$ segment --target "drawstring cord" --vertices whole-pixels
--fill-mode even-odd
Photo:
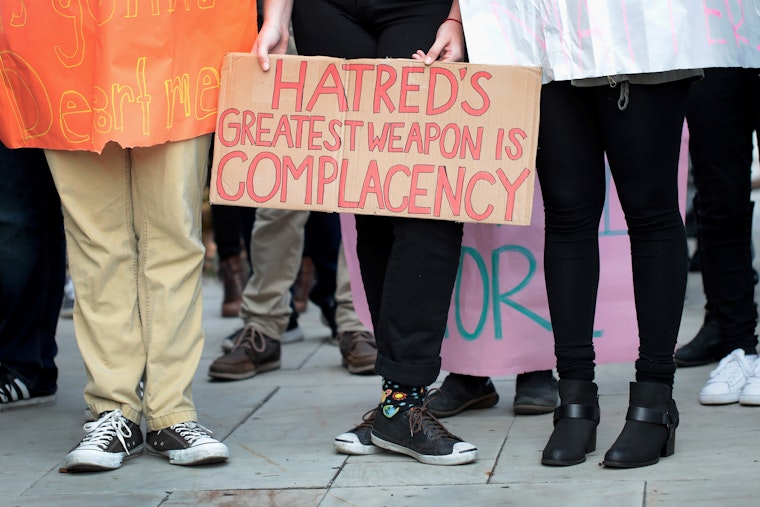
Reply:
[[[618,101],[618,106],[619,110],[623,111],[626,109],[629,102],[629,81],[625,80],[620,83],[620,93]],[[615,88],[618,83],[612,76],[606,76],[607,79],[611,88]]]

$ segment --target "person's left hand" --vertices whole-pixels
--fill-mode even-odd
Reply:
[[[462,61],[464,58],[464,51],[465,45],[463,28],[461,24],[452,20],[446,20],[439,26],[434,43],[426,53],[421,50],[417,50],[411,57],[415,60],[422,61],[427,65],[431,64],[435,61]]]

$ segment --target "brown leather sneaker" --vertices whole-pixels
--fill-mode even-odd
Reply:
[[[209,369],[208,375],[213,378],[227,380],[238,380],[252,377],[259,373],[269,371],[280,368],[281,346],[280,342],[256,330],[252,324],[248,324],[237,338],[231,351],[213,361]]]
[[[349,373],[356,374],[373,374],[375,361],[377,356],[377,347],[374,336],[370,331],[348,331],[339,333],[337,337],[342,357],[342,365],[348,369]]]

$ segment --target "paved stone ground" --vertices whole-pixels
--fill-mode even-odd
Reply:
[[[163,459],[146,455],[128,461],[116,472],[85,474],[59,474],[57,465],[82,436],[84,372],[69,319],[59,321],[60,387],[56,405],[0,413],[0,506],[174,506],[197,505],[315,506],[326,507],[399,505],[421,507],[467,503],[480,506],[673,506],[757,506],[760,492],[760,409],[740,406],[702,407],[696,397],[712,367],[708,366],[678,370],[675,391],[681,414],[675,454],[654,466],[629,470],[609,470],[597,465],[622,426],[627,406],[628,383],[633,377],[633,364],[602,365],[598,369],[602,413],[597,450],[589,455],[587,463],[572,467],[549,468],[539,465],[540,453],[552,429],[552,415],[516,417],[513,413],[514,376],[494,379],[502,400],[492,409],[468,412],[445,421],[452,432],[478,445],[481,454],[477,463],[456,467],[426,466],[403,456],[388,454],[350,458],[333,452],[332,436],[354,426],[378,394],[378,377],[351,376],[340,365],[339,349],[325,341],[329,331],[320,323],[315,307],[300,318],[307,339],[283,347],[283,368],[245,381],[227,383],[209,382],[206,373],[210,362],[220,354],[220,340],[239,325],[237,319],[220,319],[221,286],[209,277],[204,284],[206,347],[193,385],[201,421],[231,448],[231,460],[225,464],[194,468],[171,466]],[[691,273],[680,341],[689,341],[701,324],[703,299],[699,276]]]

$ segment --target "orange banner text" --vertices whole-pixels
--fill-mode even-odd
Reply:
[[[221,1],[217,0],[112,0],[108,1],[78,0],[39,2],[27,0],[3,0],[0,5],[0,139],[8,147],[36,147],[52,149],[101,151],[106,142],[115,141],[124,147],[149,146],[172,140],[188,139],[214,130],[222,59],[227,52],[250,50],[256,37],[256,0]]]

